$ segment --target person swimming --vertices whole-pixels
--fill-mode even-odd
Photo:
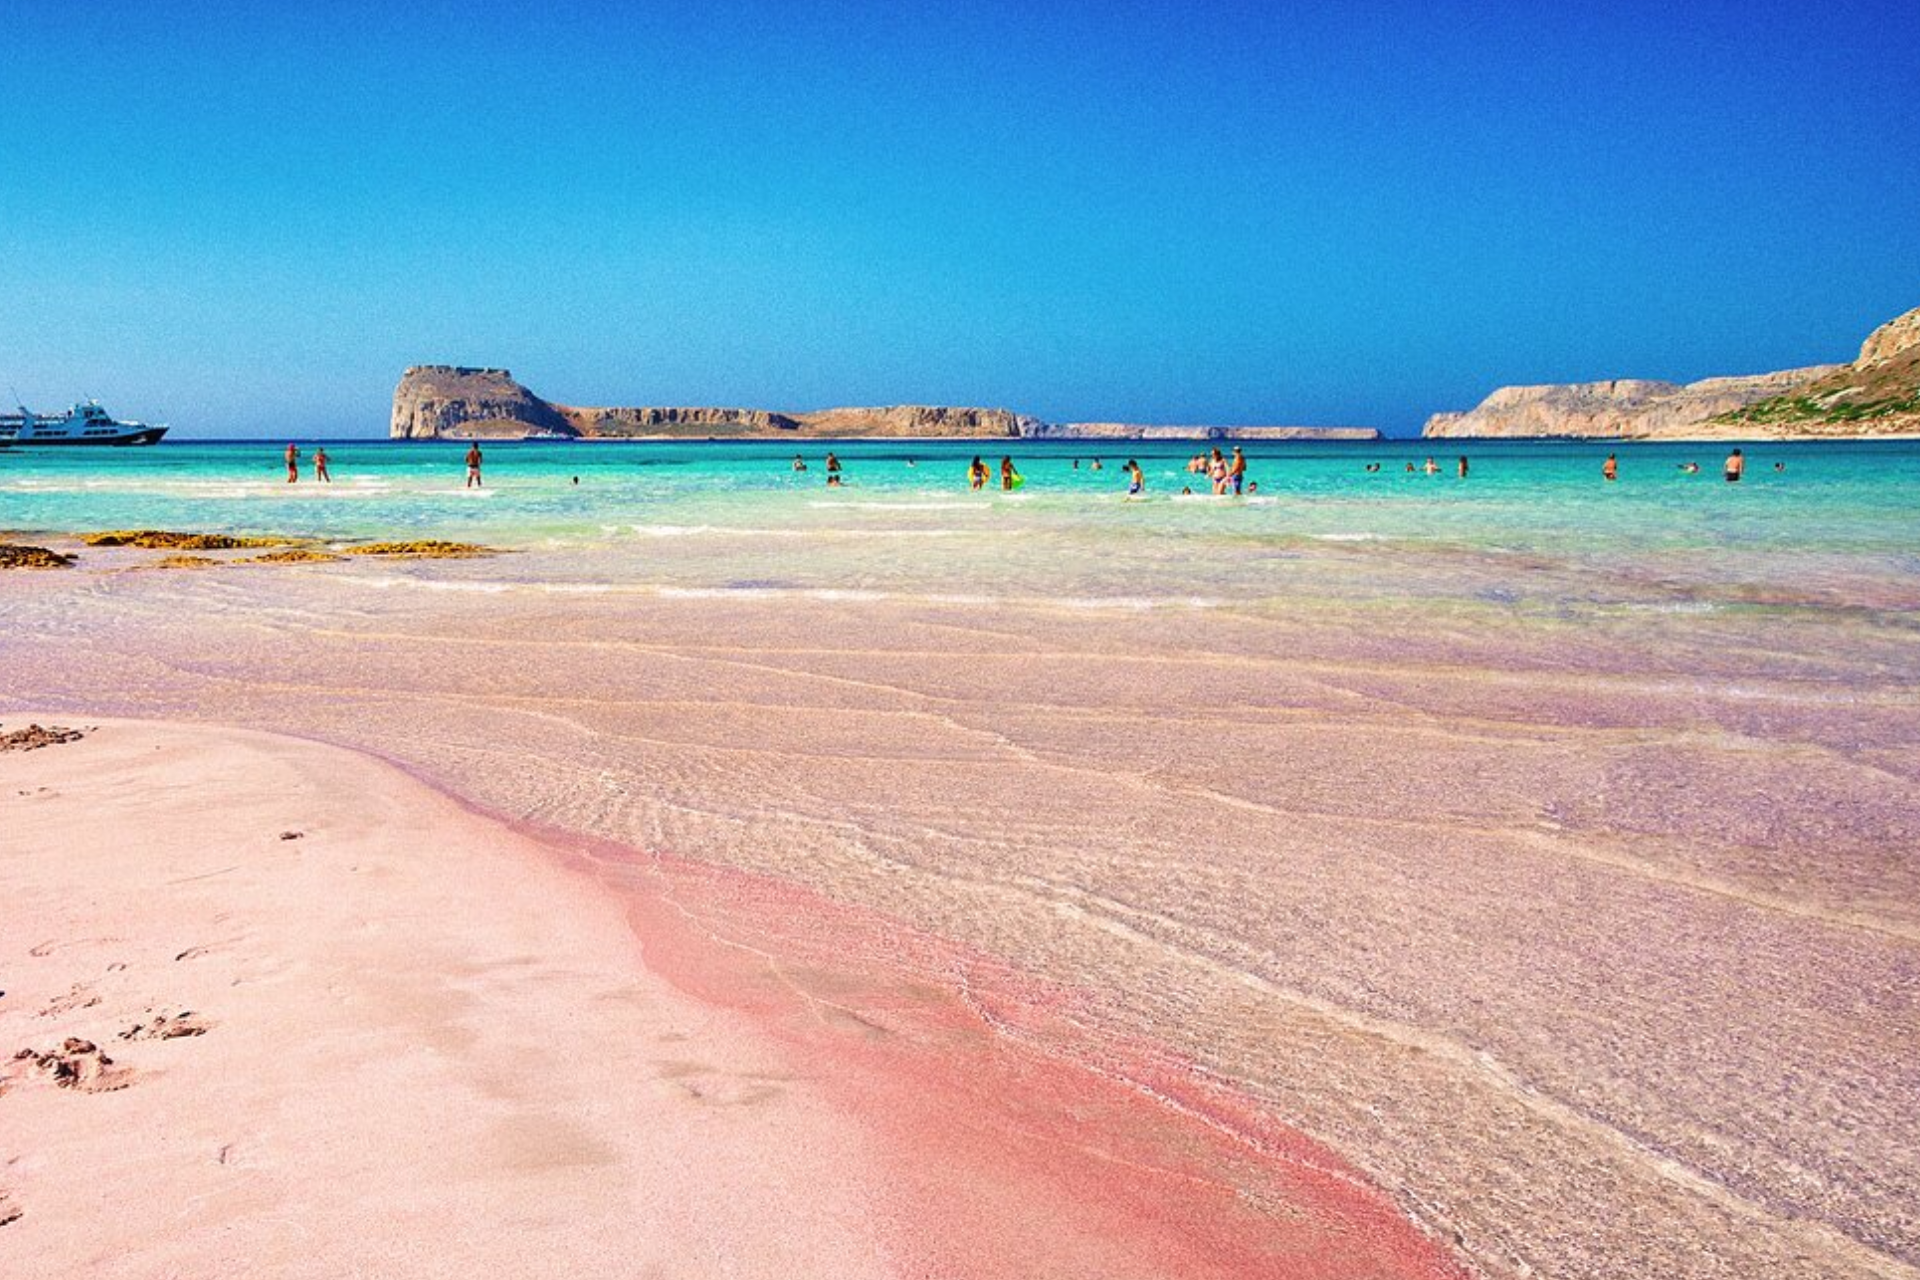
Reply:
[[[796,454],[791,465],[791,470],[796,473],[808,471],[808,466],[804,459],[801,455]]]
[[[1144,489],[1144,474],[1136,459],[1129,459],[1126,463],[1124,468],[1129,478],[1127,492],[1129,498],[1142,496]]]
[[[1364,472],[1371,473],[1378,473],[1381,469],[1381,464],[1378,462],[1372,462],[1365,465]]]

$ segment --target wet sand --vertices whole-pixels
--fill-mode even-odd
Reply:
[[[0,707],[88,707],[269,726],[374,750],[527,830],[601,839],[574,856],[618,893],[657,873],[618,851],[664,853],[694,868],[634,919],[663,940],[674,922],[780,962],[783,996],[844,1019],[763,1007],[754,983],[702,991],[707,965],[662,963],[683,989],[762,1021],[781,1044],[903,1018],[935,1031],[959,1002],[1003,1040],[1193,1117],[1267,1160],[1304,1133],[1488,1276],[1910,1277],[1920,1273],[1920,684],[1920,652],[1895,580],[1871,610],[1849,578],[1760,600],[1719,585],[1623,577],[1626,602],[1578,603],[1587,580],[1527,564],[1528,587],[1563,604],[1311,594],[1244,609],[685,596],[559,595],[437,571],[414,589],[369,591],[359,579],[124,576],[75,590],[37,577],[19,586]],[[1364,560],[1328,550],[1301,570],[1344,583],[1349,562],[1383,582],[1419,569],[1378,548]],[[1243,1188],[1247,1171],[1209,1150],[1209,1177]]]
[[[308,741],[174,724],[104,721],[78,741],[34,734],[34,749],[0,754],[0,1047],[0,1254],[54,1275],[1028,1276],[1458,1276],[1443,1252],[1332,1152],[1274,1125],[1227,1125],[1229,1096],[1165,1099],[997,1034],[993,1006],[1053,998],[961,949],[891,926],[896,947],[980,977],[968,999],[900,982],[897,967],[876,965],[831,997],[815,971],[754,944],[759,916],[805,919],[817,946],[874,935],[881,922],[762,878],[690,867],[602,843],[542,841],[482,817],[378,761]]]

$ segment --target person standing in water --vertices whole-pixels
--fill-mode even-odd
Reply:
[[[968,475],[970,488],[975,491],[982,490],[989,479],[989,470],[980,456],[976,455],[969,466]]]
[[[791,465],[791,470],[796,473],[805,472],[808,468],[806,463],[801,455],[796,454]]]
[[[1617,480],[1618,465],[1616,455],[1610,453],[1604,461],[1602,469],[1603,478],[1610,483]]]
[[[296,444],[290,443],[286,446],[285,457],[287,472],[286,483],[293,484],[298,482],[298,471],[300,452]]]
[[[471,445],[465,456],[467,470],[465,488],[484,487],[481,473],[482,463],[482,452],[476,440]]]
[[[1004,456],[1000,465],[1001,482],[1003,491],[1009,492],[1013,491],[1019,478],[1013,462],[1010,456]]]
[[[1127,497],[1132,498],[1143,496],[1144,488],[1144,474],[1136,459],[1129,459],[1124,468],[1128,476]]]
[[[1727,483],[1736,483],[1742,480],[1744,472],[1744,457],[1741,449],[1736,447],[1731,452],[1724,464],[1724,478]]]
[[[825,467],[829,486],[841,484],[841,465],[834,452],[828,452],[825,461]]]
[[[1224,496],[1227,491],[1228,479],[1228,466],[1224,456],[1219,448],[1215,447],[1210,451],[1207,473],[1211,483],[1212,493],[1216,496]]]
[[[1242,494],[1245,482],[1246,462],[1242,448],[1236,445],[1233,449],[1228,471],[1231,490],[1236,497]]]
[[[1428,456],[1425,461],[1423,469],[1427,475],[1436,475],[1440,473],[1440,468],[1436,461],[1432,456]]]
[[[1463,479],[1467,478],[1469,471],[1469,464],[1467,456],[1459,456],[1457,463],[1457,472],[1458,478]]]
[[[322,483],[332,483],[328,467],[328,456],[323,446],[317,446],[313,456],[313,461],[315,480]]]

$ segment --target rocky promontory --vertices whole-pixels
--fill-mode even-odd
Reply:
[[[1381,438],[1381,433],[1375,428],[1261,425],[1177,425],[1110,422],[1077,422],[1061,424],[1043,423],[1025,434],[1038,439],[1194,440],[1272,441],[1373,441]]]
[[[1157,426],[1119,423],[1053,424],[1005,409],[915,405],[834,408],[802,412],[710,407],[577,407],[546,401],[518,383],[506,369],[427,365],[407,368],[394,394],[390,434],[395,439],[563,437],[585,439],[685,438],[957,438],[1347,440],[1379,438],[1371,428]]]
[[[521,438],[530,435],[589,439],[747,437],[783,436],[833,438],[906,436],[1017,437],[1037,421],[1002,409],[910,405],[832,409],[792,413],[755,409],[708,407],[577,407],[545,401],[514,380],[506,369],[430,365],[407,368],[395,391],[390,432],[392,438]]]
[[[1920,430],[1920,309],[1876,329],[1853,364],[1820,365],[1765,374],[1711,378],[1687,384],[1633,379],[1499,388],[1470,412],[1439,413],[1429,419],[1422,434],[1428,437],[1744,438],[1897,434]]]

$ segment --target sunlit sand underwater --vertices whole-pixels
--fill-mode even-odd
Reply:
[[[0,455],[0,527],[13,539],[80,553],[77,568],[0,579],[0,707],[198,719],[280,730],[371,750],[490,812],[564,838],[656,937],[677,980],[766,1017],[854,1081],[925,1081],[934,1099],[1002,1049],[1085,1074],[1079,1094],[1050,1078],[1005,1113],[1031,1164],[1182,1148],[1189,1174],[1240,1207],[1220,1239],[1282,1239],[1281,1222],[1377,1223],[1301,1192],[1301,1163],[1376,1188],[1436,1246],[1493,1276],[1906,1276],[1920,1265],[1920,499],[1920,443],[1751,445],[1745,482],[1723,483],[1720,446],[1484,445],[1435,455],[1441,475],[1403,469],[1434,451],[1424,442],[1252,449],[1252,497],[1212,499],[1181,446],[886,443],[838,446],[848,483],[829,490],[818,444],[798,474],[780,444],[487,445],[486,489],[463,490],[459,445],[331,445],[334,485],[284,484],[275,446],[172,446],[108,456]],[[354,539],[455,538],[502,549],[480,560],[153,568],[157,552],[79,546],[82,532],[147,527]],[[902,1140],[957,1130],[898,1083],[873,1123]],[[780,960],[784,995],[712,976],[714,942]],[[967,491],[966,461],[1010,451],[1027,482],[1015,493]],[[1285,1266],[1238,1243],[1208,1256],[1215,1272]],[[991,1165],[986,1139],[949,1154],[956,1169]],[[1124,499],[1126,459],[1147,470],[1146,501]],[[1085,1131],[1051,1128],[1082,1099]]]

